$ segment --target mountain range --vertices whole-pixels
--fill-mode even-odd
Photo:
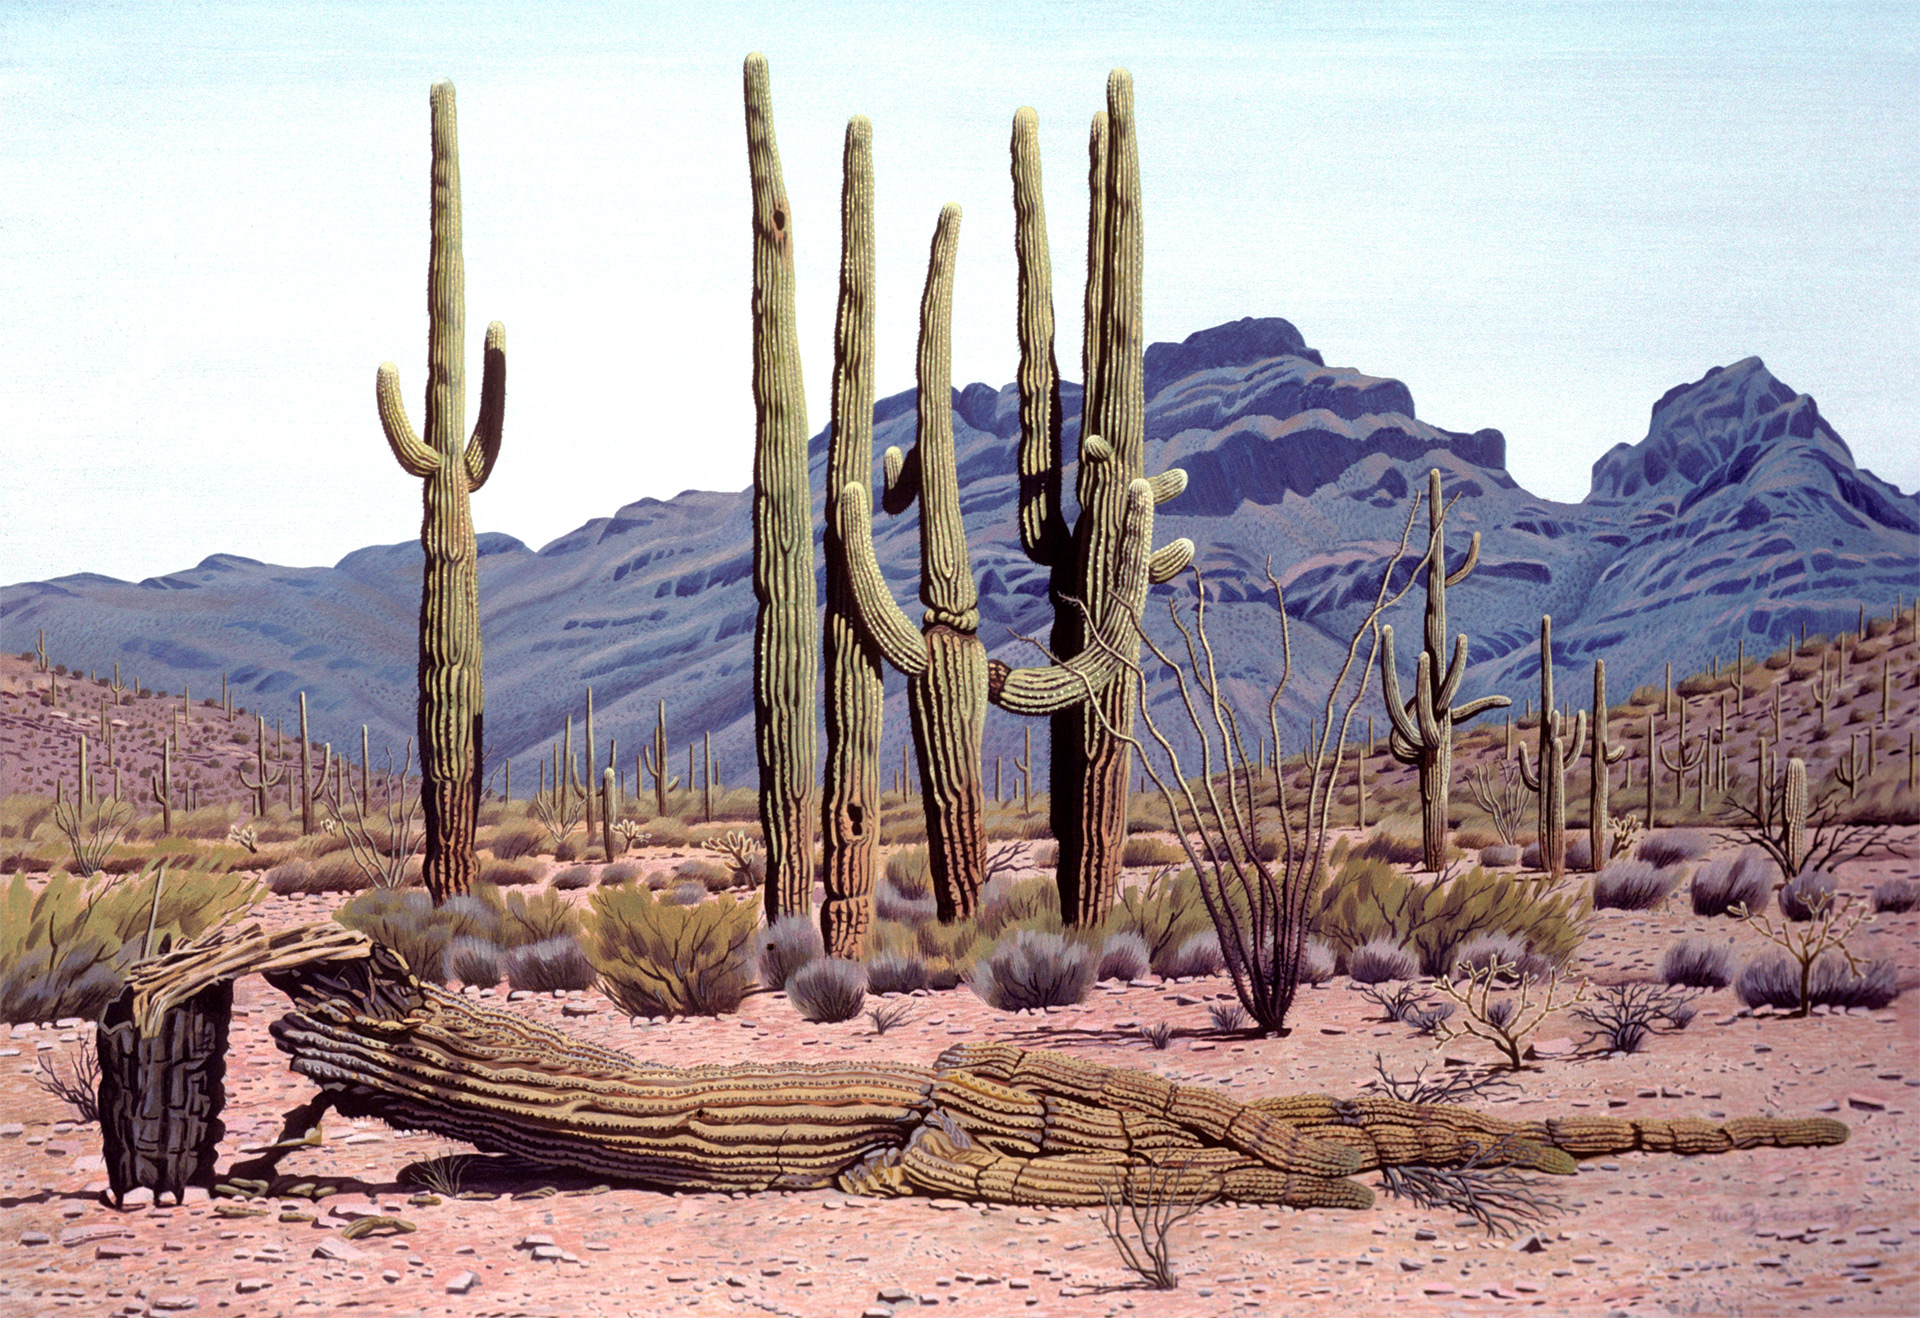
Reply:
[[[1654,404],[1647,436],[1601,456],[1585,499],[1564,504],[1532,496],[1508,475],[1500,431],[1452,432],[1421,421],[1404,383],[1326,364],[1287,320],[1245,319],[1146,349],[1146,470],[1184,467],[1188,489],[1161,509],[1155,542],[1191,537],[1209,592],[1208,618],[1227,688],[1261,706],[1283,663],[1268,564],[1288,600],[1293,675],[1283,712],[1290,749],[1321,701],[1431,467],[1442,472],[1453,561],[1475,530],[1483,537],[1478,568],[1449,594],[1450,628],[1471,638],[1463,699],[1496,691],[1537,701],[1539,618],[1551,613],[1560,693],[1584,705],[1591,659],[1606,658],[1614,692],[1733,657],[1740,642],[1752,661],[1800,633],[1852,629],[1860,605],[1882,613],[1920,580],[1920,501],[1864,471],[1815,405],[1749,357],[1674,388]],[[630,765],[664,700],[673,745],[711,731],[727,782],[752,782],[750,493],[687,492],[668,500],[639,499],[536,550],[503,533],[478,537],[490,764],[511,757],[521,783],[592,686],[602,762],[611,735]],[[331,567],[290,568],[219,553],[186,570],[133,583],[87,573],[0,588],[6,648],[25,649],[44,626],[51,656],[77,669],[120,669],[151,687],[216,692],[225,673],[239,702],[275,718],[307,691],[315,739],[345,745],[368,723],[377,744],[411,737],[420,571],[418,540],[357,549]],[[988,650],[1016,665],[1042,661],[1019,636],[1045,637],[1051,622],[1044,571],[1023,557],[1015,527],[1018,390],[975,383],[952,396],[962,497]],[[911,617],[917,584],[918,514],[876,515],[876,546],[885,576]],[[876,450],[913,443],[915,393],[907,390],[876,404]],[[1022,720],[993,711],[987,732],[987,766],[1021,749]],[[897,764],[906,733],[904,686],[891,676],[883,764]],[[1418,586],[1395,613],[1403,674],[1410,676],[1423,596]],[[1148,616],[1152,634],[1173,639],[1165,608],[1194,594],[1191,576],[1157,589]],[[1079,386],[1063,384],[1066,453],[1077,449]],[[811,441],[817,531],[828,438]],[[1171,682],[1155,683],[1151,708],[1164,719],[1178,713]]]

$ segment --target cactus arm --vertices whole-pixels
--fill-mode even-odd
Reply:
[[[1449,710],[1448,715],[1454,725],[1461,724],[1492,708],[1501,708],[1510,706],[1510,699],[1501,695],[1490,695]]]
[[[1464,633],[1456,634],[1454,652],[1441,685],[1435,696],[1435,704],[1443,710],[1450,705],[1459,688],[1465,672],[1468,649],[1468,639]]]
[[[1618,763],[1627,756],[1628,750],[1625,745],[1611,747],[1604,752],[1604,763],[1611,765]]]
[[[843,488],[836,512],[837,528],[846,550],[856,617],[888,663],[909,677],[924,675],[929,664],[924,640],[895,601],[882,576],[873,549],[870,512],[862,496],[866,492],[856,481]]]
[[[1096,112],[1091,122],[1088,143],[1088,170],[1089,204],[1086,275],[1083,308],[1082,361],[1083,396],[1080,432],[1083,449],[1087,436],[1097,433],[1105,341],[1102,330],[1103,304],[1108,285],[1105,270],[1108,235],[1106,218],[1109,162],[1109,112]],[[1085,471],[1083,463],[1076,473],[1076,498],[1081,499]]]
[[[1445,584],[1450,587],[1458,584],[1466,578],[1477,564],[1481,541],[1480,532],[1471,533],[1469,546],[1465,558],[1457,569],[1445,578]]]
[[[1178,497],[1188,486],[1188,475],[1182,468],[1171,468],[1148,480],[1156,507]]]
[[[379,366],[376,377],[376,401],[385,436],[391,450],[402,468],[408,475],[422,478],[432,476],[439,469],[439,455],[430,447],[421,441],[411,424],[401,398],[397,364],[387,361]]]
[[[1404,700],[1397,672],[1393,627],[1384,624],[1380,630],[1381,638],[1380,661],[1384,701],[1396,742],[1390,743],[1396,758],[1403,763],[1416,763],[1421,737],[1408,712],[1408,702]],[[1416,758],[1408,759],[1401,754],[1402,746]]]
[[[1182,537],[1152,552],[1148,565],[1148,579],[1151,584],[1162,584],[1173,579],[1186,569],[1194,559],[1196,548],[1192,540]]]
[[[951,311],[961,213],[959,205],[950,203],[942,208],[930,249],[928,272],[922,301],[917,368],[917,439],[914,450],[920,457],[921,596],[928,625],[948,625],[969,634],[978,629],[978,597],[964,531],[954,447],[951,393]]]
[[[1024,106],[1014,114],[1011,145],[1018,275],[1017,332],[1020,348],[1019,374],[1021,434],[1018,456],[1020,540],[1025,554],[1036,564],[1050,567],[1070,551],[1071,538],[1062,513],[1060,447],[1062,412],[1056,353],[1050,255],[1042,191],[1037,116],[1033,109]]]
[[[469,492],[478,491],[489,477],[500,448],[505,398],[505,375],[504,324],[495,320],[489,324],[485,338],[483,374],[479,416],[464,453]]]
[[[1565,765],[1569,770],[1575,765],[1587,749],[1588,715],[1586,711],[1577,711],[1574,717],[1572,733],[1565,759]]]
[[[1540,777],[1534,766],[1524,741],[1518,745],[1520,775],[1524,785],[1530,791],[1537,793],[1541,790]]]
[[[883,455],[883,469],[884,479],[882,509],[890,515],[897,515],[906,511],[919,496],[921,485],[921,461],[917,444],[914,449],[904,454],[898,447],[890,446]]]
[[[1431,656],[1424,650],[1417,658],[1414,716],[1420,735],[1417,744],[1427,748],[1440,745],[1443,732],[1436,713],[1431,675]]]
[[[1122,561],[1117,579],[1117,603],[1098,623],[1101,632],[1095,643],[1074,657],[1043,667],[1013,669],[997,661],[989,661],[989,700],[997,706],[1016,714],[1035,716],[1056,714],[1091,697],[1115,677],[1121,668],[1120,657],[1144,608],[1148,576],[1146,547],[1152,540],[1153,501],[1149,481],[1137,480],[1130,485]]]

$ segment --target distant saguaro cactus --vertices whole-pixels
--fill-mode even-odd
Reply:
[[[1613,821],[1609,810],[1610,766],[1624,759],[1628,752],[1626,746],[1611,744],[1608,722],[1609,716],[1604,659],[1594,662],[1593,693],[1588,754],[1591,775],[1589,799],[1590,867],[1595,873],[1604,868],[1611,856]]]
[[[1556,881],[1564,875],[1566,855],[1565,777],[1582,752],[1587,732],[1587,713],[1578,712],[1569,724],[1555,707],[1550,616],[1542,614],[1540,647],[1542,714],[1539,735],[1539,762],[1537,771],[1523,742],[1520,748],[1520,770],[1523,783],[1538,796],[1539,843],[1545,868]],[[1604,783],[1605,765],[1599,762],[1595,777]]]
[[[1510,706],[1509,698],[1499,695],[1487,696],[1455,708],[1452,704],[1466,671],[1468,640],[1464,633],[1456,635],[1452,663],[1445,663],[1447,639],[1446,589],[1463,581],[1479,560],[1480,534],[1474,531],[1461,566],[1449,573],[1445,564],[1444,527],[1446,513],[1439,470],[1430,468],[1428,497],[1430,533],[1426,556],[1427,586],[1424,645],[1417,659],[1414,698],[1404,701],[1397,669],[1393,628],[1382,625],[1380,658],[1384,701],[1392,726],[1389,747],[1396,761],[1416,767],[1423,810],[1423,866],[1436,872],[1445,867],[1453,727],[1491,708]]]
[[[1051,264],[1042,189],[1037,114],[1024,106],[1014,115],[1010,148],[1018,270],[1017,329],[1020,347],[1019,525],[1023,550],[1031,561],[1050,569],[1049,596],[1055,612],[1049,643],[1053,655],[1069,661],[1092,643],[1090,629],[1117,600],[1128,551],[1124,546],[1132,483],[1144,476],[1143,235],[1132,79],[1126,69],[1115,69],[1107,80],[1107,110],[1093,119],[1089,140],[1088,258],[1083,304],[1083,398],[1077,490],[1080,516],[1069,525],[1063,510],[1062,400],[1055,351]],[[1135,714],[1133,683],[1114,679],[1096,691],[1097,710],[1078,700],[1050,715],[1050,819],[1059,847],[1056,880],[1064,920],[1080,926],[1101,921],[1117,896],[1129,785],[1130,737]],[[1168,582],[1191,562],[1195,547],[1182,538],[1152,553],[1148,566],[1150,582]],[[1172,468],[1147,484],[1154,505],[1173,499],[1186,487],[1185,472]],[[1116,657],[1130,661],[1139,651],[1137,636],[1127,634]]]
[[[666,764],[667,746],[664,702],[663,698],[658,705],[657,720],[651,745],[642,748],[642,766],[653,776],[657,817],[669,813],[669,794],[679,782],[677,777],[669,777]]]
[[[489,478],[499,451],[505,396],[504,326],[496,320],[487,329],[479,421],[462,448],[465,406],[465,314],[459,170],[454,86],[445,80],[432,87],[431,244],[429,266],[429,366],[425,408],[425,441],[414,431],[401,398],[397,365],[388,361],[377,369],[376,400],[386,439],[402,470],[423,481],[423,579],[419,637],[417,717],[426,833],[423,880],[435,904],[467,891],[478,870],[474,847],[483,757],[482,643],[477,602],[477,549],[468,497]]]
[[[1785,774],[1782,817],[1784,849],[1787,862],[1785,879],[1791,879],[1797,876],[1807,855],[1808,842],[1807,834],[1808,796],[1807,768],[1804,760],[1798,757],[1789,757]]]
[[[255,742],[256,752],[256,774],[253,780],[248,779],[244,769],[236,769],[241,785],[254,793],[254,813],[256,818],[265,816],[267,809],[267,794],[269,789],[282,781],[283,771],[279,765],[269,766],[265,748],[264,717],[256,716],[257,725]]]
[[[759,810],[766,853],[765,911],[768,922],[810,909],[813,869],[816,737],[815,688],[819,650],[808,461],[808,433],[795,314],[795,267],[791,216],[775,138],[767,60],[757,51],[744,61],[744,91],[752,199],[753,263],[753,391],[756,414],[753,497],[753,585],[757,606],[754,645],[755,739],[760,781]]]
[[[161,767],[159,771],[148,775],[154,802],[160,806],[162,814],[162,835],[171,835],[173,802],[171,740],[163,740],[161,744]]]

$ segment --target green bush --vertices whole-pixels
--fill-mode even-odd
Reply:
[[[134,877],[119,877],[90,883],[56,872],[36,895],[23,875],[12,876],[0,891],[0,1022],[50,1021],[70,1016],[96,1018],[120,991],[125,971],[144,956],[151,917],[155,952],[196,936],[253,907],[266,893],[252,878],[155,866]],[[156,881],[160,886],[158,907],[154,903]]]
[[[990,880],[981,890],[976,922],[981,936],[997,940],[1010,931],[1024,930],[1059,933],[1064,927],[1059,907],[1058,889],[1053,879],[1041,877],[1019,880],[1003,875]]]
[[[1450,972],[1459,947],[1477,934],[1512,934],[1524,939],[1531,950],[1556,965],[1565,965],[1583,938],[1590,908],[1584,895],[1541,890],[1537,884],[1510,874],[1491,874],[1479,867],[1444,882],[1415,881],[1383,860],[1361,857],[1359,847],[1321,893],[1310,931],[1325,940],[1342,959],[1376,937],[1405,946],[1417,957],[1422,975],[1439,976]]]
[[[1201,895],[1198,881],[1190,867],[1172,876],[1158,877],[1145,884],[1125,885],[1105,924],[1107,933],[1136,933],[1145,942],[1149,965],[1161,963],[1193,936],[1214,929]]]
[[[591,895],[592,912],[587,922],[586,952],[600,975],[602,990],[629,1015],[719,1015],[736,1010],[754,981],[751,959],[761,906],[757,900],[720,897],[687,907],[660,900],[642,886],[598,887]]]
[[[928,866],[928,854],[926,846],[906,846],[894,850],[887,856],[884,869],[885,881],[901,896],[912,901],[931,895],[932,889]]]
[[[1373,859],[1398,864],[1418,866],[1423,862],[1424,854],[1420,820],[1396,817],[1383,820],[1371,829],[1367,836],[1354,850],[1354,856],[1365,859]]]
[[[429,894],[419,889],[371,889],[349,900],[334,913],[335,922],[362,933],[399,954],[417,979],[443,985],[448,978],[444,962],[447,947],[458,936],[490,937],[492,930],[478,913],[453,902],[436,909]]]
[[[1123,844],[1121,861],[1123,868],[1156,867],[1167,865],[1184,865],[1188,862],[1184,851],[1179,845],[1145,833],[1127,837]]]
[[[547,837],[546,831],[535,825],[527,822],[501,826],[486,844],[494,856],[503,861],[534,855],[541,849]]]

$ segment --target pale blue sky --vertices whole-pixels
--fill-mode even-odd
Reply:
[[[301,565],[417,534],[420,495],[382,443],[372,395],[376,364],[394,358],[417,421],[424,376],[429,84],[450,76],[459,92],[471,381],[487,320],[507,323],[511,382],[503,453],[475,520],[536,544],[640,496],[744,486],[749,479],[749,233],[739,65],[750,49],[768,53],[799,257],[802,348],[813,426],[827,419],[841,133],[852,112],[875,122],[882,395],[910,385],[915,311],[931,227],[943,201],[963,204],[954,380],[1006,383],[1016,370],[1007,135],[1016,106],[1040,110],[1064,362],[1077,362],[1086,128],[1114,64],[1134,73],[1146,212],[1148,334],[1166,340],[1243,315],[1285,315],[1334,363],[1406,380],[1424,418],[1453,429],[1502,428],[1513,474],[1539,494],[1577,500],[1606,448],[1644,436],[1650,404],[1670,386],[1752,353],[1819,404],[1862,462],[1907,490],[1920,484],[1912,399],[1920,375],[1919,6],[1900,4],[992,4],[411,5],[356,3],[0,3],[0,582],[91,570],[135,579],[184,567],[217,550]]]

